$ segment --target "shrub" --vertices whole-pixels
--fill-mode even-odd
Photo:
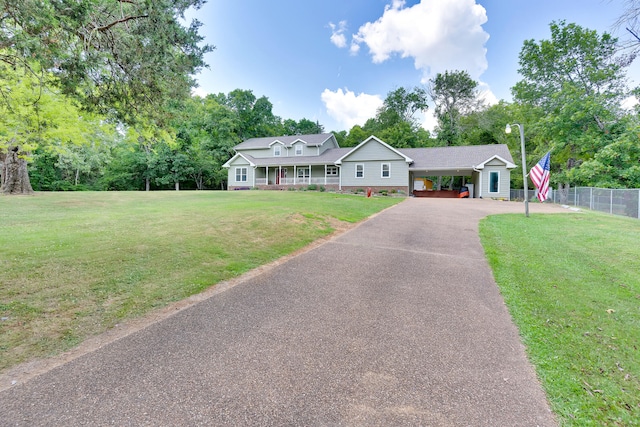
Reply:
[[[315,184],[310,184],[307,188],[309,189],[307,190],[313,191],[317,190],[317,185]]]
[[[319,189],[320,192],[325,192],[326,190],[327,189],[323,186],[320,186]]]

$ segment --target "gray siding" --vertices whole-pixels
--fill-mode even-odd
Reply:
[[[343,161],[341,172],[343,186],[377,187],[390,186],[397,187],[404,186],[408,186],[408,179],[409,175],[408,166],[404,160],[380,161],[353,161]],[[390,163],[390,178],[382,178],[381,174],[382,163]],[[356,168],[357,164],[364,164],[364,178],[355,178]]]
[[[238,157],[231,163],[228,172],[228,187],[252,187],[254,184],[254,169],[243,157]],[[247,167],[247,180],[239,182],[236,181],[236,167]]]
[[[502,164],[498,160],[498,165],[486,165],[482,173],[482,180],[481,184],[482,188],[482,197],[489,198],[499,198],[510,199],[510,171]],[[491,172],[499,172],[499,185],[498,192],[490,192],[490,180]]]
[[[383,145],[372,139],[367,143],[359,148],[354,152],[346,157],[343,161],[356,162],[354,161],[390,160],[404,160],[404,158],[398,154],[390,150]]]
[[[307,145],[301,142],[298,142],[294,144],[293,143],[290,149],[289,156],[293,157],[300,156],[308,156],[317,155],[317,148],[315,147],[310,148],[306,146]],[[300,149],[301,147],[302,149],[302,154],[296,155],[296,148]]]

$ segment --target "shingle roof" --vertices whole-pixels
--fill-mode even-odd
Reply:
[[[326,164],[331,165],[335,163],[340,158],[354,148],[351,147],[349,148],[342,148],[330,149],[317,156],[302,156],[278,157],[256,158],[245,153],[242,154],[249,160],[257,166],[261,167],[268,166],[289,166],[322,165]]]
[[[237,145],[235,148],[237,150],[257,148],[267,148],[274,142],[279,141],[289,148],[296,141],[301,140],[305,142],[307,146],[317,146],[321,145],[330,138],[333,137],[333,133],[324,133],[322,134],[298,135],[273,137],[251,138]]]
[[[483,163],[490,159],[496,155],[509,162],[514,163],[507,145],[503,144],[486,145],[459,146],[397,149],[415,161],[410,166],[410,170],[433,170],[456,169],[470,169]]]

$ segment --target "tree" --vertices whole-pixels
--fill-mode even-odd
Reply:
[[[241,140],[277,134],[281,127],[280,118],[274,115],[272,111],[273,106],[267,97],[263,96],[257,99],[251,90],[246,90],[236,89],[227,95],[219,94],[215,99],[221,104],[230,108],[237,116],[237,126],[236,133]]]
[[[461,117],[470,113],[477,109],[481,104],[478,95],[477,84],[466,71],[447,71],[443,74],[439,72],[434,79],[430,79],[429,93],[435,105],[435,112],[438,123],[438,139],[444,142],[446,146],[455,145],[459,145],[461,132]]]
[[[401,87],[388,93],[382,106],[378,109],[375,117],[368,120],[362,128],[354,126],[345,141],[346,145],[356,145],[364,140],[361,136],[367,137],[373,135],[390,142],[394,146],[401,148],[416,147],[422,145],[424,134],[421,130],[420,123],[415,116],[416,112],[427,110],[427,95],[424,89],[417,87],[411,90]],[[360,140],[354,140],[357,136]]]
[[[538,43],[533,40],[526,40],[519,57],[520,73],[524,78],[511,89],[517,101],[530,103],[541,107],[546,111],[558,111],[577,99],[591,103],[585,118],[594,123],[601,131],[605,130],[607,121],[614,117],[613,113],[619,110],[620,103],[627,94],[625,82],[625,68],[630,65],[629,58],[617,56],[617,39],[606,33],[599,35],[596,31],[585,29],[576,24],[569,24],[562,21],[550,23],[551,40],[543,40]]]
[[[318,134],[324,132],[324,127],[318,122],[314,122],[305,118],[303,118],[297,122],[291,119],[287,119],[283,121],[283,135],[299,135]]]
[[[41,147],[43,152],[47,151],[56,156],[80,150],[77,146],[95,144],[113,137],[115,131],[112,125],[89,112],[81,112],[77,105],[66,97],[46,87],[40,86],[40,82],[33,73],[22,69],[16,70],[0,62],[0,70],[7,87],[0,89],[4,98],[0,105],[0,159],[3,163],[0,193],[5,194],[24,194],[32,192],[26,164],[31,158],[30,153]]]
[[[527,128],[539,134],[540,143],[530,154],[540,156],[551,149],[555,164],[562,167],[553,176],[556,182],[568,182],[573,175],[568,170],[582,165],[617,138],[615,129],[622,115],[620,104],[628,94],[625,79],[626,68],[629,64],[629,58],[617,55],[616,39],[605,33],[601,35],[594,31],[561,21],[550,23],[551,39],[539,41],[526,40],[520,55],[520,74],[524,77],[512,89],[516,101],[540,112]]]
[[[181,19],[188,8],[202,6],[204,0],[156,0],[152,1],[134,0],[1,0],[0,39],[0,63],[34,80],[34,85],[43,88],[54,84],[64,94],[79,100],[84,109],[104,114],[124,123],[135,124],[142,120],[161,126],[166,125],[165,105],[168,100],[188,97],[194,84],[192,76],[204,64],[203,55],[213,49],[209,46],[198,46],[202,39],[198,32],[199,24],[196,20],[187,27],[182,26]],[[3,151],[10,161],[13,157],[24,158],[29,151],[13,142],[9,144],[5,141]],[[3,180],[13,181],[13,170],[7,169],[3,175]],[[7,85],[6,73],[0,73],[0,84]]]
[[[625,45],[633,50],[631,55],[635,57],[640,46],[640,1],[636,0],[626,0],[626,7],[622,15],[618,19],[615,24],[616,27],[624,26],[627,31],[631,36],[631,40]]]
[[[381,108],[377,111],[376,120],[382,128],[390,127],[401,122],[407,123],[413,128],[419,127],[419,123],[415,116],[418,111],[426,111],[428,107],[428,100],[426,90],[417,86],[411,90],[401,87],[388,93]]]

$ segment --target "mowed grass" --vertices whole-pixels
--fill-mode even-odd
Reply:
[[[488,217],[480,225],[481,237],[497,282],[527,348],[529,357],[534,365],[560,424],[564,426],[640,426],[640,221],[586,212],[566,215],[533,215],[529,218],[519,215],[504,215]]]
[[[102,332],[125,320],[145,314],[151,310],[200,292],[209,287],[290,253],[331,232],[342,222],[354,223],[402,200],[397,198],[370,198],[332,193],[244,191],[240,192],[117,192],[39,193],[34,196],[0,197],[0,372],[21,362],[52,355],[73,347],[88,337]]]

